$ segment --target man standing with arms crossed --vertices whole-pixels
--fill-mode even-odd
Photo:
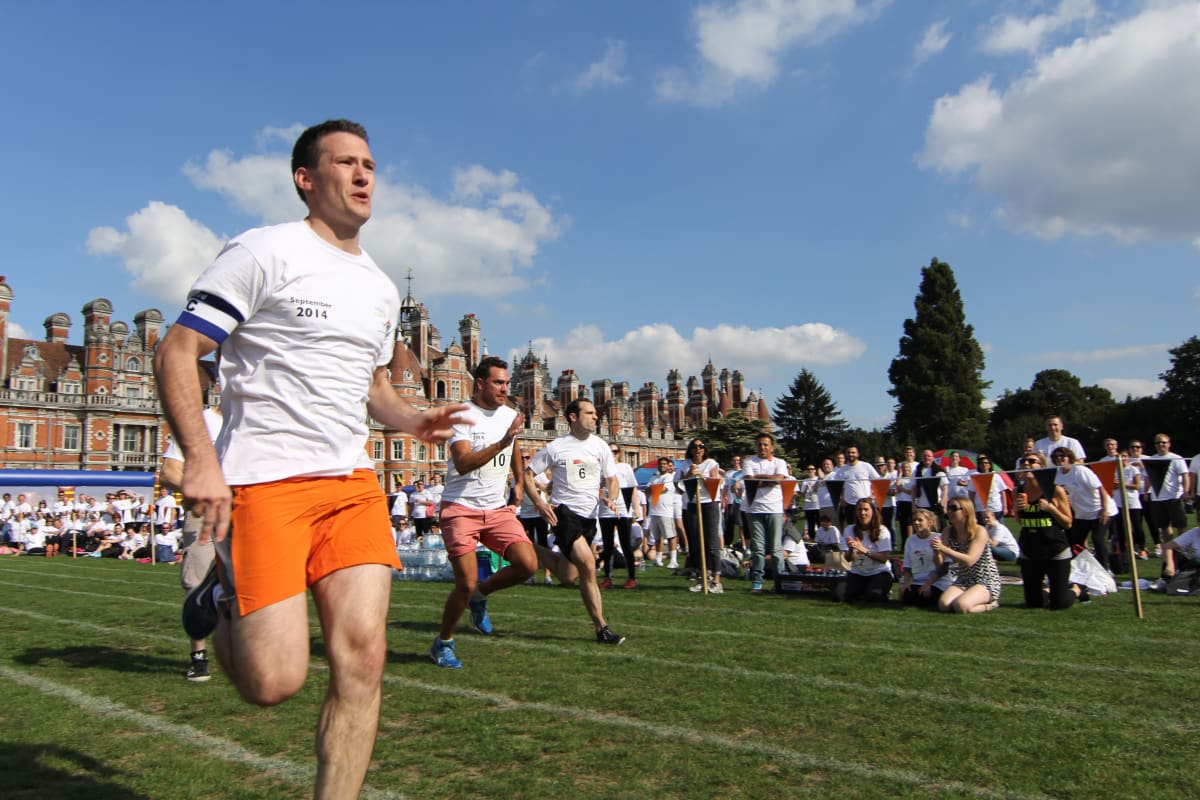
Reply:
[[[309,640],[306,589],[311,588],[323,630],[329,665],[328,688],[316,731],[316,799],[358,797],[370,759],[378,722],[392,568],[397,565],[386,501],[365,451],[368,412],[379,423],[431,442],[446,438],[465,405],[417,411],[394,392],[386,367],[392,360],[400,302],[396,287],[359,246],[359,229],[370,218],[375,166],[363,127],[340,119],[309,128],[298,138],[292,154],[293,181],[309,212],[304,221],[251,230],[233,239],[195,283],[184,312],[164,337],[154,359],[162,406],[184,455],[183,494],[193,513],[204,517],[199,540],[215,539],[219,565],[185,603],[184,624],[194,639],[212,631],[222,666],[246,701],[265,706],[277,705],[300,691],[308,674]],[[219,347],[224,426],[214,448],[203,421],[197,361]]]
[[[449,446],[450,458],[440,513],[441,531],[454,573],[455,586],[445,602],[439,635],[430,648],[430,658],[440,667],[459,669],[462,665],[455,652],[453,633],[465,609],[470,608],[472,626],[487,636],[493,631],[487,611],[487,595],[522,582],[533,574],[538,559],[513,506],[507,504],[510,474],[518,484],[522,481],[523,467],[520,451],[512,444],[524,425],[524,416],[507,405],[510,378],[506,362],[496,357],[485,357],[474,371],[474,391],[466,413],[469,421],[455,425]],[[478,586],[476,549],[480,541],[510,563]]]
[[[569,433],[556,439],[533,456],[526,469],[525,490],[532,497],[539,512],[554,529],[557,544],[564,557],[578,569],[581,598],[595,626],[597,641],[602,644],[619,645],[626,639],[611,630],[605,621],[591,542],[594,536],[596,513],[600,501],[616,511],[619,494],[615,462],[607,442],[593,434],[597,426],[597,412],[589,400],[575,399],[567,407],[565,413],[569,426]],[[538,496],[534,476],[551,469],[551,496],[549,504]],[[603,500],[599,498],[602,481],[605,488]]]

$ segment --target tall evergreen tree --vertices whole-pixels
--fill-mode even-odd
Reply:
[[[781,445],[798,459],[812,461],[834,451],[848,427],[829,393],[813,373],[803,368],[792,382],[788,392],[776,400],[773,415]]]
[[[934,258],[922,271],[922,278],[915,302],[915,317],[904,321],[904,334],[899,341],[899,353],[887,373],[893,388],[888,391],[897,401],[892,430],[901,439],[924,445],[939,445],[976,449],[983,444],[988,413],[982,408],[983,390],[991,383],[983,381],[984,355],[974,336],[973,326],[967,324],[961,296],[951,266]]]
[[[728,416],[709,418],[706,428],[687,430],[682,441],[687,442],[694,438],[702,438],[706,445],[706,455],[717,460],[722,467],[726,467],[731,463],[733,455],[753,454],[756,448],[755,439],[765,428],[765,422],[751,419],[739,411],[733,411]],[[787,457],[781,452],[781,457]]]
[[[1200,438],[1195,431],[1197,420],[1200,420],[1200,337],[1192,336],[1177,347],[1170,349],[1171,367],[1158,376],[1166,384],[1160,395],[1165,404],[1169,418],[1164,422],[1165,432],[1172,434],[1174,451],[1191,453],[1200,448]]]

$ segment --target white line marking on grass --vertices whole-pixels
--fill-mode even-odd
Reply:
[[[295,763],[285,759],[261,756],[228,739],[211,735],[189,725],[175,723],[161,717],[144,713],[107,698],[91,695],[73,688],[0,664],[0,675],[9,681],[33,688],[45,695],[65,700],[88,712],[98,716],[126,721],[152,733],[169,736],[183,744],[199,747],[206,756],[214,756],[228,762],[249,767],[262,773],[276,775],[293,784],[308,786],[312,784],[316,774],[316,766]],[[403,795],[364,786],[362,796],[390,800],[403,800]]]
[[[0,573],[7,574],[18,574],[42,577],[92,581],[104,583],[116,583],[145,586],[155,588],[172,585],[179,587],[177,575],[174,581],[161,581],[153,579],[141,580],[133,580],[125,578],[109,578],[101,577],[88,573],[75,572],[71,573],[16,569],[2,569]]]
[[[165,641],[183,647],[187,640],[186,635],[182,630],[178,636],[171,636],[148,632],[137,628],[121,627],[112,627],[47,615],[16,608],[11,608],[4,611],[6,615],[20,616],[59,626],[63,626],[92,631],[110,636],[114,634],[132,636],[160,641]]]
[[[42,592],[54,592],[64,594],[92,597],[178,608],[182,608],[182,601],[174,602],[152,600],[122,595],[115,595],[58,588],[39,585],[32,585],[0,580],[0,584],[20,588],[36,590]]]
[[[1004,798],[1008,800],[1050,800],[1047,796],[995,789],[954,781],[945,781],[912,771],[849,762],[842,758],[831,758],[782,747],[758,740],[744,740],[679,726],[659,724],[620,715],[549,703],[521,701],[507,696],[470,689],[427,683],[397,676],[384,675],[385,682],[417,690],[487,702],[501,710],[525,712],[532,711],[582,720],[586,722],[634,730],[664,739],[672,739],[729,750],[751,753],[791,763],[802,768],[850,774],[871,779],[886,779],[899,783],[942,791],[957,792],[973,797],[986,798]]]
[[[1130,675],[1156,679],[1169,677],[1192,678],[1194,670],[1156,667],[1112,666],[1051,660],[1025,659],[981,654],[969,649],[939,653],[939,658],[958,658],[974,662],[988,662],[1007,667],[1017,666],[1056,670],[1066,669],[1119,676]],[[830,640],[797,635],[787,636],[764,635],[745,631],[705,629],[707,633],[720,637],[746,638],[802,648],[830,646]],[[840,648],[897,655],[925,656],[929,653],[929,646],[919,643],[913,645],[850,641],[843,639],[836,643]],[[658,624],[653,625],[628,622],[622,622],[620,627],[649,630],[658,633],[677,634],[689,638],[694,636],[694,631]],[[524,620],[567,622],[569,617],[553,617],[501,611],[498,615],[493,608],[492,616],[502,621],[509,615]],[[415,610],[424,610],[426,606],[392,602],[391,608]],[[755,612],[763,615],[770,612]]]

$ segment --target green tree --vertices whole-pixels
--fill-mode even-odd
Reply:
[[[897,358],[892,361],[887,375],[893,386],[888,392],[897,400],[892,430],[897,438],[921,445],[952,446],[975,450],[984,442],[988,412],[982,407],[983,391],[991,384],[982,379],[984,355],[974,336],[973,326],[967,324],[962,300],[951,265],[934,258],[922,271],[922,277],[915,303],[915,317],[905,320]]]
[[[1169,350],[1172,366],[1158,376],[1166,384],[1159,396],[1164,403],[1167,419],[1158,423],[1172,436],[1174,452],[1192,453],[1200,449],[1200,436],[1195,432],[1196,421],[1200,419],[1200,337],[1192,336],[1180,345]],[[1155,431],[1150,431],[1142,436],[1152,436]]]
[[[1079,440],[1090,454],[1101,454],[1103,440],[1109,433],[1105,425],[1111,417],[1116,405],[1109,390],[1093,385],[1083,386],[1079,378],[1067,370],[1049,369],[1036,373],[1030,388],[1004,392],[991,412],[988,440],[989,453],[1000,463],[1007,463],[1021,452],[1024,438],[1042,438],[1045,434],[1044,418],[1048,414],[1057,414],[1062,417],[1066,434]]]
[[[847,429],[847,424],[829,393],[812,372],[803,368],[791,384],[787,393],[776,400],[773,417],[781,445],[798,459],[812,461],[820,458],[834,451]]]
[[[755,437],[765,429],[764,421],[750,419],[738,411],[733,411],[727,417],[711,418],[705,428],[686,431],[684,442],[694,438],[704,439],[707,456],[715,459],[724,468],[731,464],[733,455],[753,454],[756,450]],[[777,454],[786,459],[786,448],[777,448]]]

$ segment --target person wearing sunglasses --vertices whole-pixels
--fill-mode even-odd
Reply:
[[[1056,484],[1066,489],[1072,508],[1073,522],[1068,532],[1068,537],[1073,549],[1084,548],[1090,535],[1092,541],[1096,559],[1105,569],[1109,569],[1108,538],[1108,520],[1116,510],[1115,505],[1096,474],[1083,464],[1077,464],[1074,453],[1066,447],[1060,447],[1053,450],[1052,457],[1057,470],[1055,477]]]
[[[1014,506],[1022,526],[1018,541],[1021,553],[1019,561],[1026,607],[1060,610],[1072,607],[1079,593],[1069,581],[1072,555],[1067,533],[1073,521],[1070,501],[1062,486],[1054,485],[1052,495],[1046,496],[1034,472],[1046,466],[1041,453],[1034,453],[1022,460]],[[1048,581],[1048,595],[1043,592],[1043,584]]]
[[[700,547],[704,548],[709,593],[718,594],[723,592],[720,571],[721,531],[720,506],[711,495],[703,479],[708,478],[721,478],[723,473],[716,461],[708,457],[705,442],[700,439],[693,439],[688,445],[684,459],[675,474],[678,482],[682,483],[684,503],[684,523],[688,541],[688,566],[698,577],[697,582],[689,588],[694,592],[703,592],[706,578],[701,572]],[[701,524],[703,528],[703,542],[699,541]],[[694,484],[686,479],[702,479]]]
[[[965,497],[952,498],[947,505],[947,526],[943,535],[932,537],[931,546],[938,566],[948,563],[953,585],[944,590],[938,600],[938,607],[941,611],[967,614],[988,612],[998,607],[1001,587],[999,573],[990,549],[988,532],[977,523],[973,508]]]

